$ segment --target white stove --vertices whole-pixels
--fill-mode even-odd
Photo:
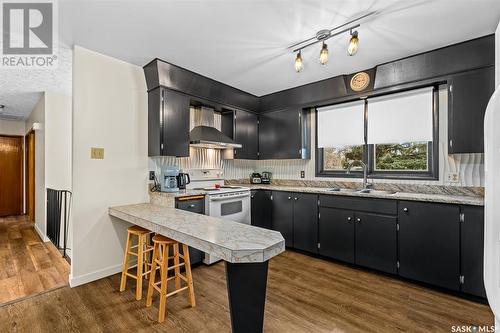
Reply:
[[[205,204],[205,214],[211,216],[246,224],[251,224],[251,210],[250,189],[246,187],[236,186],[230,186],[224,185],[224,181],[222,178],[222,171],[218,169],[211,170],[190,170],[190,174],[191,182],[188,186],[189,189],[206,191]],[[205,254],[204,263],[211,264],[220,260],[219,258]]]

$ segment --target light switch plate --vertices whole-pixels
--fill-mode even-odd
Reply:
[[[91,159],[104,159],[104,148],[101,148],[91,147]]]
[[[451,173],[447,173],[447,181],[451,183],[458,183],[459,181],[459,174],[457,173],[449,172]]]
[[[300,178],[305,178],[305,171],[301,171],[300,174]]]

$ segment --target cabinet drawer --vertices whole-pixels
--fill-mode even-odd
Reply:
[[[195,213],[204,214],[205,208],[205,200],[203,199],[190,199],[186,200],[178,199],[176,201],[176,208],[183,210],[189,211]]]
[[[397,215],[397,201],[395,200],[380,199],[374,198],[359,198],[347,197],[335,195],[320,195],[319,198],[320,202],[320,206],[325,207],[350,210],[357,211],[365,211],[373,213],[392,215]]]

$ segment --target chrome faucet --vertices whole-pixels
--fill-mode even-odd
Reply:
[[[349,174],[351,173],[351,170],[354,165],[357,164],[361,165],[363,168],[363,189],[360,191],[367,191],[369,186],[368,182],[367,181],[367,170],[368,172],[367,166],[363,161],[359,160],[355,160],[351,162],[350,162],[347,169],[346,173]]]

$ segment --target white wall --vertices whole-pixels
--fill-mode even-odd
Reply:
[[[70,285],[74,286],[89,282],[120,271],[126,234],[127,224],[108,215],[108,206],[144,202],[148,201],[147,184],[148,175],[147,128],[147,96],[143,68],[79,47],[75,45],[73,67],[73,164],[72,181],[74,197],[72,210],[73,236],[73,254],[70,279]],[[90,147],[101,147],[105,149],[103,161],[90,159]]]
[[[71,127],[72,111],[71,113],[72,100],[70,96],[60,94],[46,91],[45,96],[45,182],[46,187],[56,189],[71,190]]]
[[[71,190],[71,97],[51,92],[44,92],[28,118],[24,124],[25,132],[29,132],[33,127],[34,122],[40,124],[35,131],[35,228],[44,241],[48,241],[46,234],[46,189],[49,188]]]
[[[43,94],[41,98],[34,108],[30,115],[26,121],[25,125],[26,133],[32,129],[34,123],[40,123],[40,128],[35,131],[35,228],[39,234],[43,241],[47,241],[46,232],[46,201],[45,178],[45,130],[44,126],[45,122],[45,94]]]
[[[497,88],[500,84],[500,23],[499,21],[495,34],[495,60],[496,84]]]
[[[0,120],[0,134],[3,135],[19,135],[24,136],[25,132],[25,125],[24,121],[5,120],[1,119]]]

